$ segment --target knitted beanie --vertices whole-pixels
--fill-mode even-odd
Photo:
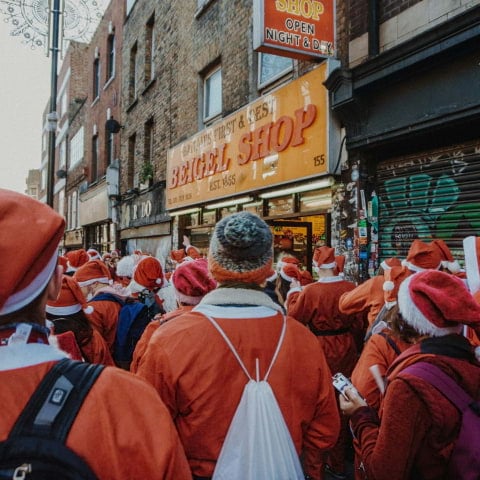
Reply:
[[[249,212],[239,212],[226,217],[217,223],[212,236],[210,244],[208,261],[211,274],[219,283],[232,282],[251,283],[262,284],[271,273],[273,250],[273,237],[269,227],[260,217]]]

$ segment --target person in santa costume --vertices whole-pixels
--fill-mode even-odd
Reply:
[[[171,282],[173,286],[178,306],[176,310],[162,314],[157,314],[152,321],[148,324],[136,345],[130,367],[132,374],[136,372],[150,340],[158,327],[171,320],[178,317],[184,313],[191,311],[195,305],[197,305],[206,294],[214,289],[217,285],[214,279],[209,276],[208,270],[207,259],[199,258],[198,259],[184,262],[177,266],[171,277]]]
[[[248,379],[226,342],[208,318],[212,317],[231,340],[253,378],[257,378],[255,366],[258,359],[259,378],[264,378],[280,339],[284,338],[268,379],[277,400],[297,451],[302,457],[305,474],[315,480],[321,480],[322,455],[336,443],[339,427],[339,415],[331,383],[330,372],[321,348],[314,336],[294,319],[283,314],[282,308],[263,291],[263,284],[272,271],[273,237],[268,225],[257,216],[248,212],[239,212],[226,217],[217,223],[211,238],[208,259],[209,274],[217,281],[218,287],[204,296],[197,306],[157,329],[150,342],[136,373],[154,385],[169,409],[179,432],[195,479],[211,477],[225,437]]]
[[[85,313],[93,313],[93,307],[88,305],[79,285],[76,280],[63,274],[61,290],[56,300],[48,300],[46,308],[46,315],[52,326],[52,330],[53,334],[58,335],[71,330],[74,334],[84,360],[91,363],[98,363],[106,365],[115,365],[109,349],[107,343],[97,329],[91,325]]]
[[[75,273],[73,278],[78,284],[87,300],[87,306],[91,307],[86,314],[92,326],[99,332],[106,342],[111,354],[113,354],[116,333],[119,315],[121,307],[121,303],[113,300],[98,300],[103,293],[110,293],[124,301],[130,292],[118,286],[113,286],[113,281],[108,268],[102,260],[95,259],[88,262],[80,267]]]
[[[346,376],[350,377],[358,357],[358,353],[354,331],[358,331],[358,325],[364,325],[362,314],[347,315],[340,312],[338,303],[342,294],[355,289],[355,284],[334,273],[336,266],[334,248],[323,246],[315,249],[313,257],[313,265],[319,277],[318,281],[304,287],[300,286],[299,282],[292,281],[292,287],[287,296],[287,313],[305,325],[312,331],[325,354],[326,360],[332,374],[340,372]],[[338,441],[334,448],[330,451],[326,468],[339,478],[345,477],[345,462],[349,439],[347,422],[342,419],[342,427]]]
[[[480,306],[471,295],[462,280],[448,273],[432,270],[428,270],[408,276],[400,285],[398,296],[398,307],[401,321],[399,330],[415,344],[397,357],[387,372],[387,388],[378,414],[352,389],[347,389],[345,396],[340,395],[339,399],[341,408],[345,415],[350,417],[350,426],[359,446],[362,463],[367,478],[382,478],[396,480],[427,478],[449,478],[449,464],[450,456],[458,435],[461,418],[459,410],[438,390],[426,380],[402,371],[408,367],[419,362],[431,363],[450,377],[475,400],[479,399],[480,372],[479,353],[462,334],[465,323],[479,332],[480,328]]]
[[[81,249],[72,250],[66,253],[65,256],[67,260],[67,267],[65,273],[70,276],[73,276],[77,269],[89,261],[90,257],[85,249],[81,248]]]
[[[47,301],[55,300],[60,290],[62,281],[62,267],[57,267],[58,247],[64,233],[65,219],[48,206],[30,197],[0,188],[0,253],[3,259],[0,266],[0,371],[2,415],[0,425],[0,442],[5,440],[23,409],[44,377],[57,362],[67,357],[65,353],[49,344],[49,330],[45,326],[45,310]],[[188,465],[175,428],[165,406],[151,386],[132,375],[114,367],[105,367],[87,395],[66,438],[66,445],[85,461],[99,480],[172,478],[186,480],[191,478]],[[22,238],[22,254],[18,255],[18,238]]]
[[[349,314],[354,314],[362,312],[366,313],[369,328],[373,324],[384,304],[384,293],[383,288],[384,280],[384,272],[396,266],[401,267],[401,262],[397,257],[386,258],[381,263],[377,274],[365,281],[352,290],[343,294],[339,300],[339,308],[342,313]]]

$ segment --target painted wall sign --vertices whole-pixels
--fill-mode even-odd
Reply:
[[[296,58],[305,59],[334,57],[335,51],[335,0],[254,0],[254,49],[258,51]]]
[[[324,63],[314,70],[283,87],[261,98],[169,150],[167,162],[167,211],[188,205],[197,205],[211,200],[262,189],[266,187],[286,183],[290,181],[318,176],[328,172],[327,143],[327,91],[323,84],[326,67]]]

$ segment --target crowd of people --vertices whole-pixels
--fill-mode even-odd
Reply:
[[[465,268],[461,269],[445,242],[414,240],[405,259],[385,258],[375,276],[357,286],[343,276],[345,259],[328,246],[315,247],[312,266],[303,265],[291,254],[274,260],[270,227],[256,215],[241,211],[217,222],[205,256],[184,237],[183,248],[171,251],[172,272],[165,272],[165,260],[137,250],[122,257],[118,251],[101,254],[95,249],[79,249],[57,256],[65,221],[48,206],[9,190],[0,190],[0,249],[2,256],[0,298],[0,379],[6,386],[0,395],[6,410],[0,423],[0,441],[5,441],[17,418],[45,374],[63,357],[106,366],[85,400],[67,438],[67,446],[84,458],[99,479],[210,479],[248,378],[268,378],[307,479],[348,478],[347,457],[353,451],[356,479],[449,479],[449,460],[461,421],[461,413],[436,389],[423,380],[401,372],[415,362],[433,363],[449,375],[476,401],[480,387],[480,239],[469,237],[464,240]],[[127,302],[147,303],[151,318],[136,345],[129,363],[118,362],[115,350],[120,311]],[[355,385],[341,394],[335,393],[331,375],[341,373]],[[19,256],[17,238],[26,231],[23,253]],[[233,351],[242,359],[245,371],[240,368]]]

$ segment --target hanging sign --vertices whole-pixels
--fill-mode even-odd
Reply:
[[[329,58],[334,56],[335,52],[334,38],[335,34],[335,0],[254,0],[254,13],[253,17],[254,27],[254,47],[256,51],[301,59]]]

